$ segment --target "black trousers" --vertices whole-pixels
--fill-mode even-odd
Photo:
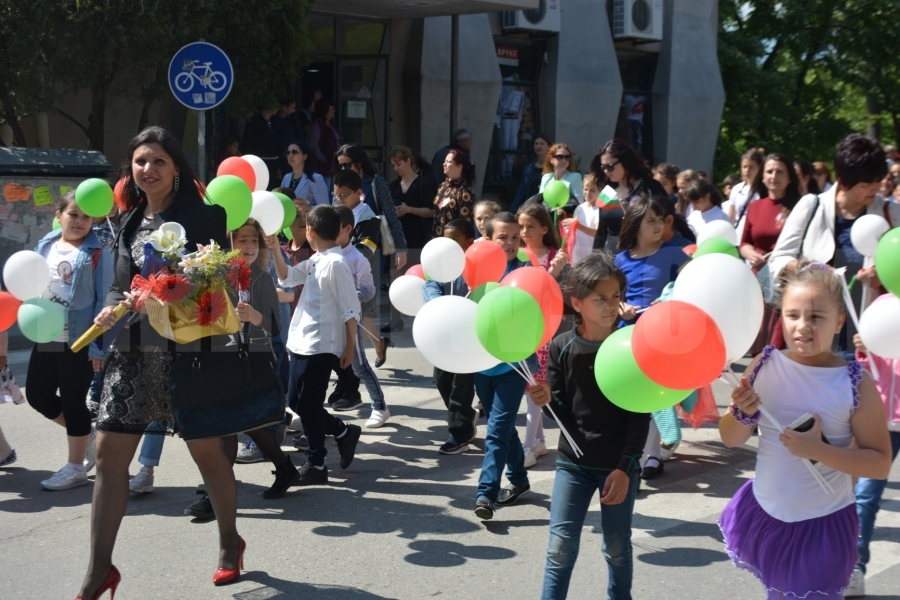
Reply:
[[[473,405],[475,394],[474,384],[475,374],[457,374],[444,371],[434,367],[433,380],[448,410],[448,429],[450,434],[457,442],[464,443],[471,439],[474,433],[472,424],[475,412]]]
[[[86,348],[74,354],[64,342],[37,343],[33,349],[27,371],[26,398],[32,407],[47,418],[52,420],[63,414],[65,418],[67,435],[74,437],[89,435],[91,431],[91,417],[86,404],[86,397],[94,376],[93,368]]]
[[[346,426],[341,420],[329,413],[324,407],[331,372],[335,358],[335,354],[300,355],[290,352],[290,379],[287,394],[287,401],[292,410],[300,416],[303,429],[308,441],[307,459],[312,465],[323,466],[327,453],[324,443],[326,435],[338,436],[346,431]]]

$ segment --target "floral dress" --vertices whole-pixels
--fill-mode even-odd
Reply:
[[[438,189],[434,202],[433,236],[437,238],[443,237],[443,228],[451,221],[458,218],[463,218],[473,223],[474,194],[469,186],[462,179],[447,179]]]

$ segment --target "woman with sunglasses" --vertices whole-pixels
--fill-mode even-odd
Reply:
[[[625,213],[631,200],[643,194],[651,196],[666,195],[665,188],[654,179],[643,157],[639,154],[626,142],[620,139],[614,139],[607,142],[597,153],[589,165],[589,170],[596,178],[600,186],[608,185],[614,189],[621,206],[601,209],[597,233],[594,239],[593,249],[616,250],[622,222]]]
[[[311,207],[322,205],[329,205],[329,191],[323,176],[314,172],[312,162],[308,160],[309,154],[309,147],[304,142],[291,142],[285,153],[292,172],[285,175],[281,183],[281,187],[289,188],[294,191],[295,198],[303,198],[309,201]]]
[[[556,143],[550,147],[545,159],[539,193],[543,193],[546,188],[554,181],[562,181],[569,189],[571,195],[575,195],[580,203],[584,201],[582,176],[577,170],[577,161],[568,145],[564,143]]]

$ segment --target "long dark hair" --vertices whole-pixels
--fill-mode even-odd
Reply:
[[[462,166],[462,172],[461,179],[470,187],[475,186],[476,175],[475,166],[465,151],[456,149],[452,149],[448,152],[448,156],[451,156],[454,163],[458,165]]]
[[[306,157],[303,172],[311,179],[315,171],[314,164],[315,160],[310,151],[308,144],[305,142],[297,140],[292,140],[288,145],[288,147],[295,144]]]
[[[158,126],[151,126],[146,128],[134,137],[129,143],[126,149],[125,158],[120,171],[120,177],[124,177],[126,181],[122,191],[121,199],[127,211],[146,201],[146,195],[136,187],[132,169],[132,161],[134,152],[140,145],[157,144],[170,156],[179,174],[179,184],[177,192],[173,189],[173,202],[203,202],[200,190],[204,188],[193,168],[189,163],[177,139],[170,131]]]
[[[651,174],[643,157],[639,154],[625,141],[614,137],[600,148],[591,161],[588,170],[594,175],[598,182],[611,183],[601,165],[601,158],[602,154],[608,154],[620,162],[626,172],[626,181],[649,179]]]
[[[769,191],[763,181],[763,176],[765,168],[765,164],[770,161],[775,161],[780,162],[787,172],[789,177],[789,182],[785,192],[785,197],[781,199],[781,203],[788,211],[792,210],[800,199],[799,183],[799,179],[794,168],[792,159],[787,154],[775,152],[766,156],[762,166],[758,173],[751,192],[750,199],[754,194],[758,194],[760,198],[764,198],[769,197]]]
[[[542,204],[530,203],[532,204],[526,204],[520,207],[517,212],[517,216],[524,215],[534,218],[540,226],[547,229],[546,233],[542,236],[542,242],[545,247],[552,248],[559,250],[560,243],[557,234],[556,227],[554,226],[549,214]]]
[[[359,164],[363,172],[364,176],[374,177],[377,172],[369,154],[361,146],[354,144],[344,144],[335,154],[334,159],[336,171],[340,171],[341,167],[338,160],[338,156],[344,156],[351,159],[352,162]]]
[[[795,168],[800,170],[803,174],[808,177],[807,188],[807,193],[814,194],[820,194],[821,191],[815,178],[816,173],[815,168],[812,163],[802,160],[794,161]]]
[[[623,251],[633,249],[637,244],[640,227],[646,213],[651,211],[664,220],[667,212],[663,202],[670,202],[667,198],[663,199],[642,194],[639,198],[631,201],[625,213],[621,226],[618,244],[618,250]]]

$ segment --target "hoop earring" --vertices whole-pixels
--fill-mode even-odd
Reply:
[[[176,173],[174,178],[173,193],[174,194],[178,192],[180,180],[180,174]]]

